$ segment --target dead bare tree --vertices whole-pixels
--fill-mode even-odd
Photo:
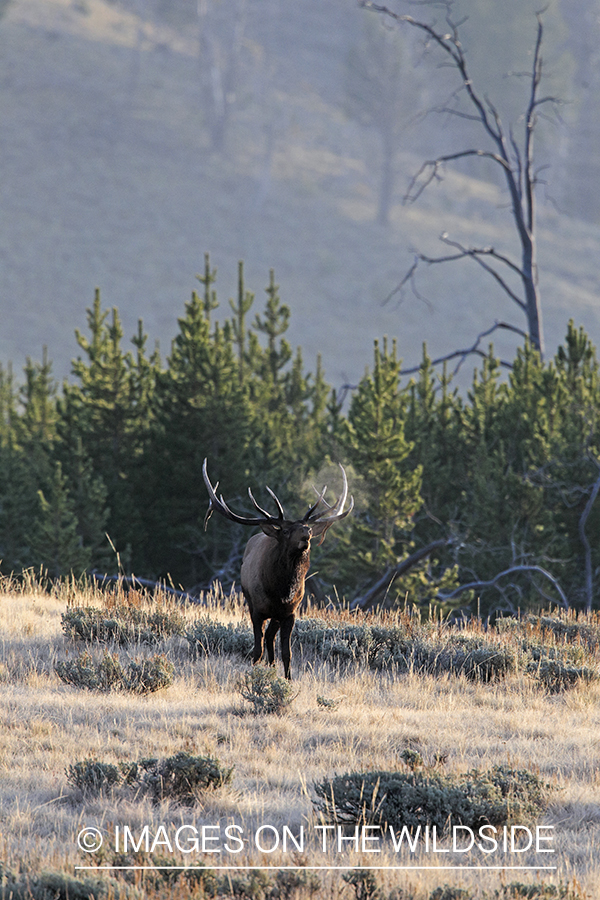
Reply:
[[[512,128],[505,125],[498,109],[488,97],[479,93],[471,76],[460,35],[460,24],[452,18],[452,0],[430,3],[426,0],[420,6],[441,8],[445,14],[443,28],[413,16],[401,14],[370,0],[359,0],[360,6],[422,31],[427,42],[442,53],[446,62],[458,74],[459,86],[452,96],[455,103],[445,103],[438,111],[476,124],[483,133],[485,144],[480,147],[469,147],[426,160],[412,179],[405,197],[405,202],[415,202],[432,182],[441,180],[444,167],[459,160],[474,158],[488,160],[498,166],[508,190],[512,215],[520,246],[520,262],[490,247],[467,247],[443,234],[440,239],[453,251],[436,258],[417,252],[413,265],[393,293],[401,291],[407,283],[412,283],[419,264],[433,265],[468,259],[475,261],[492,277],[525,316],[528,336],[533,346],[543,355],[544,341],[536,253],[536,214],[535,189],[539,179],[539,172],[534,165],[534,135],[541,107],[558,105],[557,97],[541,95],[543,26],[542,13],[537,13],[537,31],[531,68],[526,74],[528,81],[528,100],[523,115],[522,132],[519,139]],[[501,327],[523,334],[522,329],[503,323]],[[520,285],[517,291],[510,286],[515,278]]]
[[[443,602],[453,599],[466,591],[479,592],[487,588],[498,587],[500,581],[506,577],[525,573],[530,575],[537,574],[548,580],[553,586],[564,609],[569,609],[569,602],[559,582],[550,572],[538,565],[514,565],[499,573],[489,580],[478,580],[463,584],[451,592],[438,594],[436,599]],[[554,598],[550,598],[543,594],[540,587],[532,580],[531,585],[547,600],[553,600],[557,602]],[[513,581],[511,586],[515,586]],[[514,610],[515,615],[518,610]]]

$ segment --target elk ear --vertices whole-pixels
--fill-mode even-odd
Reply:
[[[282,529],[281,525],[271,522],[265,522],[260,524],[260,527],[264,534],[270,537],[279,538],[280,534],[281,536]]]

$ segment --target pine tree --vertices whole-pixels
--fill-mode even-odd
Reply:
[[[254,302],[254,293],[246,290],[244,283],[243,263],[241,260],[238,264],[238,294],[236,303],[231,298],[229,302],[234,314],[232,325],[234,342],[237,348],[238,366],[238,372],[240,384],[245,384],[248,362],[247,358],[248,354],[247,346],[248,336],[246,322],[246,316]]]
[[[409,544],[412,518],[421,505],[420,488],[422,471],[420,465],[412,466],[409,461],[412,446],[405,438],[406,398],[399,386],[401,362],[397,359],[395,342],[390,350],[385,339],[382,350],[375,341],[373,373],[366,371],[352,399],[343,437],[343,445],[355,473],[360,473],[363,499],[353,516],[348,540],[352,547],[352,557],[340,562],[340,574],[354,582],[354,589],[358,591],[388,568],[398,562]]]
[[[38,491],[39,505],[39,513],[32,525],[29,535],[29,540],[31,559],[34,566],[42,566],[52,578],[71,573],[79,577],[90,564],[91,554],[89,548],[84,547],[78,528],[79,524],[74,508],[74,504],[68,489],[67,480],[62,471],[61,464],[57,461],[46,491]]]
[[[14,442],[15,436],[15,424],[17,416],[17,394],[14,382],[14,377],[11,363],[9,363],[6,370],[0,362],[0,447],[5,447],[10,445]]]
[[[3,572],[13,572],[32,565],[34,561],[29,543],[29,530],[39,511],[38,490],[47,488],[52,476],[52,454],[56,438],[56,385],[52,376],[52,367],[44,348],[42,364],[34,363],[28,358],[24,369],[25,383],[18,390],[14,385],[11,368],[4,386],[4,399],[5,411],[3,440],[0,449],[0,553]]]
[[[101,310],[100,292],[96,290],[93,307],[88,312],[89,338],[76,331],[76,337],[83,354],[73,361],[71,369],[76,382],[65,384],[59,406],[59,429],[62,447],[60,457],[64,467],[68,466],[68,457],[78,458],[85,471],[90,460],[93,469],[87,482],[97,502],[105,489],[108,512],[108,531],[122,555],[127,558],[128,548],[136,545],[144,526],[144,515],[139,498],[140,467],[150,430],[155,380],[160,364],[157,351],[148,359],[145,350],[146,339],[141,321],[132,341],[137,353],[122,350],[123,331],[117,309]],[[106,511],[98,510],[99,522]]]
[[[173,343],[166,370],[158,375],[151,445],[146,460],[147,472],[145,510],[152,523],[144,552],[145,558],[153,564],[155,574],[168,575],[187,585],[208,581],[214,573],[218,559],[224,559],[219,547],[230,545],[235,533],[226,523],[217,522],[205,535],[202,525],[208,499],[201,474],[203,458],[208,458],[212,471],[227,479],[228,491],[243,493],[251,466],[251,412],[246,390],[240,381],[232,328],[228,323],[222,328],[217,322],[211,330],[206,303],[195,291],[178,323],[179,329]]]

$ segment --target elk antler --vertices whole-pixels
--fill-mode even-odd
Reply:
[[[265,524],[281,524],[285,518],[285,514],[282,505],[272,490],[267,485],[267,490],[276,503],[279,513],[278,517],[273,516],[259,506],[252,494],[251,489],[247,490],[255,507],[263,515],[259,517],[249,517],[241,516],[231,510],[224,500],[222,495],[217,496],[218,483],[213,487],[207,474],[207,459],[205,458],[202,469],[203,478],[209,495],[209,506],[204,521],[204,529],[206,530],[208,522],[214,510],[234,522],[245,525],[258,526]]]
[[[323,537],[327,530],[334,522],[342,519],[349,515],[354,506],[354,498],[350,495],[350,504],[344,512],[344,508],[348,494],[348,486],[347,477],[343,466],[339,463],[342,474],[343,482],[342,492],[334,506],[330,506],[324,499],[326,488],[323,489],[316,504],[310,508],[303,521],[309,523],[314,526],[314,532],[317,536],[322,533]],[[322,501],[325,505],[327,509],[319,513],[314,513],[315,510]]]
[[[324,495],[326,491],[326,486],[322,491],[316,504],[310,508],[305,516],[303,521],[312,522],[317,522],[332,521],[346,517],[352,511],[354,504],[354,500],[352,496],[350,498],[350,504],[347,510],[342,512],[348,495],[348,486],[347,477],[343,466],[339,464],[342,473],[343,483],[342,493],[334,506],[330,506],[324,499]],[[320,513],[313,514],[315,510],[322,501],[328,509]],[[324,519],[325,512],[329,512],[331,514]]]

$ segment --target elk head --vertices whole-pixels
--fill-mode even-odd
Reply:
[[[294,540],[300,548],[304,541],[308,541],[305,550],[309,546],[311,537],[320,537],[319,545],[323,540],[326,533],[333,523],[347,517],[354,507],[354,501],[352,496],[348,508],[344,510],[348,494],[348,485],[345,470],[340,464],[343,481],[343,487],[339,499],[333,507],[324,501],[327,485],[323,488],[315,502],[300,520],[291,520],[287,518],[282,505],[274,492],[266,485],[266,490],[272,498],[278,510],[278,515],[274,516],[260,506],[254,498],[251,488],[248,488],[249,497],[260,516],[256,517],[242,516],[232,511],[221,495],[217,496],[219,482],[213,487],[207,474],[207,458],[202,467],[203,478],[209,495],[209,505],[204,521],[205,530],[213,511],[217,511],[226,518],[236,523],[261,528],[263,533],[280,541]],[[319,511],[321,504],[325,507]]]

